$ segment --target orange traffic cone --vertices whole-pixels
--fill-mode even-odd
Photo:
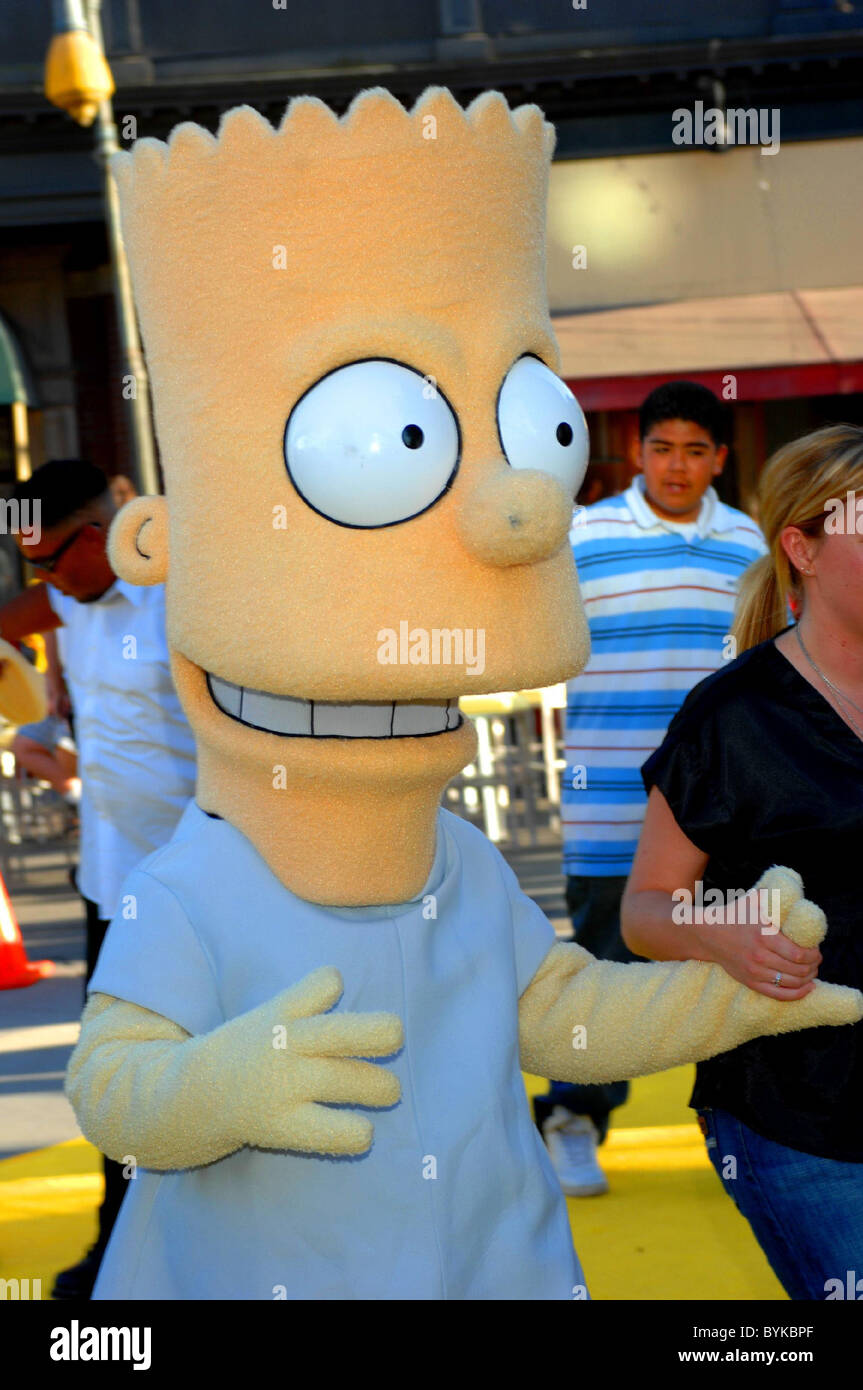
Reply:
[[[27,957],[18,924],[1,875],[0,877],[0,990],[31,985],[54,972],[55,964],[51,961],[30,962]]]

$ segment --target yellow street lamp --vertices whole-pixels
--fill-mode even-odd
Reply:
[[[91,126],[98,112],[99,104],[112,96],[115,90],[112,74],[101,49],[89,31],[83,9],[83,0],[54,0],[54,33],[46,59],[44,92],[49,101],[67,112],[81,126]]]
[[[150,408],[148,375],[137,325],[130,277],[121,230],[118,192],[109,167],[111,156],[120,150],[111,99],[116,87],[104,54],[100,17],[101,0],[65,0],[53,0],[54,35],[47,55],[45,71],[45,96],[84,127],[96,123],[96,154],[102,171],[104,203],[114,282],[114,297],[124,365],[124,398],[127,402],[134,461],[135,480],[139,493],[154,494],[159,491],[159,479]]]

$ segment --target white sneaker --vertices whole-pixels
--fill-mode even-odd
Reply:
[[[556,1106],[543,1124],[542,1131],[551,1159],[559,1178],[563,1192],[569,1196],[591,1196],[605,1194],[610,1186],[597,1160],[598,1131],[589,1117],[574,1114],[563,1106]]]

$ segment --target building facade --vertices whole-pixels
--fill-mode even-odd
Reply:
[[[215,129],[223,110],[246,101],[277,123],[291,95],[312,92],[341,111],[364,86],[385,85],[407,105],[429,84],[446,84],[464,104],[486,88],[502,89],[512,104],[535,100],[558,127],[549,216],[549,292],[563,352],[564,373],[588,411],[594,443],[593,475],[607,492],[625,484],[632,468],[637,403],[656,381],[688,375],[719,389],[734,405],[738,448],[723,488],[729,501],[747,503],[763,459],[779,442],[826,418],[861,420],[863,377],[860,226],[863,219],[863,9],[841,0],[725,0],[710,8],[675,0],[651,7],[632,0],[377,0],[373,8],[335,0],[300,6],[284,0],[253,7],[236,0],[103,0],[105,47],[117,86],[114,107],[120,140],[166,135],[182,119]],[[130,471],[130,446],[100,184],[91,131],[80,129],[42,95],[44,57],[52,34],[50,0],[8,0],[0,12],[0,299],[1,396],[0,439],[0,490],[30,461],[82,453],[112,473]]]

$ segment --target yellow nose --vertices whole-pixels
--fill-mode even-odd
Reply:
[[[492,477],[486,478],[460,498],[456,524],[461,541],[469,552],[483,562],[501,567],[535,563],[553,555],[565,543],[571,522],[574,502],[559,481],[548,473],[530,469],[515,469],[504,464]]]

